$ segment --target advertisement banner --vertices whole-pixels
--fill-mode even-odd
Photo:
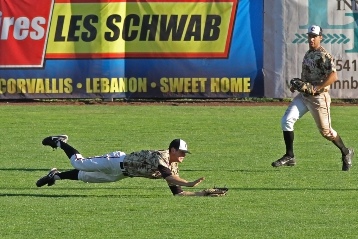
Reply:
[[[129,99],[152,98],[234,98],[262,96],[264,91],[262,68],[263,51],[262,40],[262,1],[236,0],[198,0],[167,1],[151,0],[146,1],[102,0],[26,0],[22,1],[0,0],[0,99],[43,98],[125,98]]]
[[[356,22],[358,18],[358,5],[356,1],[307,0],[303,1],[297,0],[278,0],[264,5],[264,40],[264,64],[265,86],[265,96],[275,98],[291,98],[295,95],[289,91],[288,81],[295,77],[301,78],[302,62],[304,55],[309,48],[307,34],[308,28],[312,25],[317,25],[321,26],[323,39],[321,45],[333,56],[338,75],[338,80],[331,85],[330,93],[332,98],[358,98],[357,53],[358,55],[358,30]]]
[[[0,2],[0,66],[0,67],[39,67],[43,65],[44,61],[44,56],[46,48],[47,34],[53,6],[53,0],[46,0],[38,4],[33,4],[33,1],[26,0],[15,3],[8,1],[4,1]],[[28,14],[23,14],[25,12]]]

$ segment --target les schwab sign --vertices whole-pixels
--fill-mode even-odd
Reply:
[[[0,0],[0,67],[42,67],[45,59],[107,58],[227,58],[230,46],[233,26],[238,0],[221,0],[175,1],[169,0],[160,2],[156,0],[148,1],[95,0],[44,0],[40,2],[36,0],[24,0],[20,3],[12,0]],[[174,14],[172,9],[176,9]]]

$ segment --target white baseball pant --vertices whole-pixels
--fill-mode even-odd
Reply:
[[[114,182],[122,179],[126,177],[123,173],[123,171],[120,166],[120,163],[123,162],[124,158],[127,155],[123,152],[119,151],[115,151],[101,156],[97,156],[93,157],[85,158],[80,154],[74,154],[70,159],[71,163],[74,168],[79,170],[78,179],[85,182],[92,183],[97,183]]]

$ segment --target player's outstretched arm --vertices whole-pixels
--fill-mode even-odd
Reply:
[[[210,188],[202,190],[203,191],[196,192],[192,192],[184,191],[176,195],[181,196],[203,196],[218,197],[227,195],[227,192],[229,189],[225,187],[220,188],[216,187],[212,188]]]
[[[176,196],[206,196],[204,191],[194,192],[184,191],[180,193],[175,195]]]
[[[192,181],[191,182],[179,177],[178,175],[171,175],[165,178],[165,179],[168,183],[169,184],[181,186],[192,187],[194,187],[200,184],[206,178],[202,177],[196,180]]]

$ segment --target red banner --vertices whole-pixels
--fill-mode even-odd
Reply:
[[[0,51],[1,55],[0,60],[0,67],[34,67],[43,65],[45,51],[48,33],[48,29],[53,5],[53,0],[41,0],[41,4],[31,0],[22,0],[21,4],[16,3],[14,0],[2,0],[0,4]]]

